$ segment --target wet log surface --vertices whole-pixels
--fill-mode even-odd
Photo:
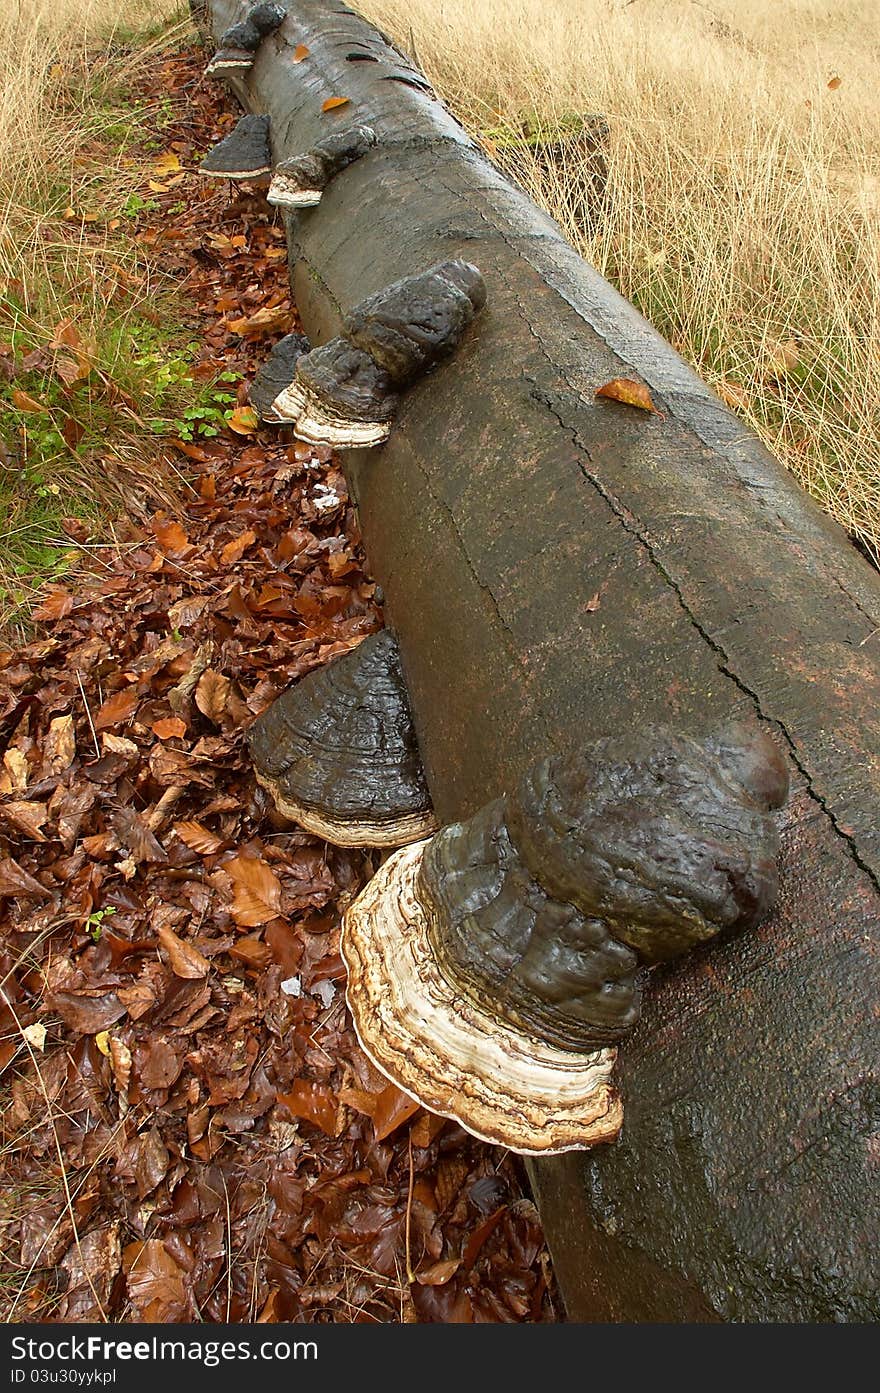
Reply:
[[[565,244],[556,226],[491,166],[398,52],[340,3],[292,0],[286,22],[262,47],[248,81],[231,83],[247,109],[270,113],[275,160],[293,157],[345,124],[371,125],[380,143],[330,184],[318,208],[287,218],[292,279],[304,326],[315,344],[332,338],[350,307],[390,282],[457,255],[478,265],[486,281],[489,303],[454,357],[406,394],[388,445],[345,455],[374,574],[385,590],[388,621],[397,631],[430,789],[441,822],[466,816],[507,789],[534,759],[646,722],[667,722],[698,738],[734,715],[764,722],[791,758],[793,793],[784,821],[781,902],[760,930],[651,973],[641,1026],[622,1052],[625,1131],[617,1144],[534,1164],[531,1172],[569,1316],[581,1320],[875,1321],[880,1315],[877,1178],[880,1159],[880,985],[876,971],[880,893],[880,578],[744,427],[623,299]],[[648,384],[663,419],[593,396],[609,378],[638,376]],[[246,12],[238,0],[210,0],[215,35]],[[347,105],[321,113],[329,96],[348,96]]]

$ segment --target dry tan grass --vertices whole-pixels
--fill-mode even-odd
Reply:
[[[489,135],[490,150],[561,223],[568,237],[729,401],[824,506],[878,555],[880,530],[880,6],[877,0],[669,0],[359,0],[358,7],[418,57],[439,91],[471,131]],[[602,112],[609,122],[610,205],[595,231],[577,224],[577,172],[550,172],[524,148],[498,143],[497,128],[517,131],[524,117],[551,128],[572,113]]]
[[[124,92],[151,53],[151,31],[168,41],[167,23],[181,8],[175,0],[19,0],[0,12],[0,352],[17,377],[5,390],[7,409],[15,386],[50,404],[46,414],[23,415],[6,409],[0,451],[0,625],[22,611],[39,579],[68,564],[67,547],[57,521],[63,514],[118,507],[155,449],[143,426],[123,404],[159,358],[144,364],[136,330],[143,306],[154,303],[158,290],[148,261],[131,232],[135,227],[127,203],[144,172],[127,151],[143,115],[128,103]],[[57,380],[21,375],[28,354],[47,348],[58,325],[67,322],[97,371],[76,392],[77,413],[97,423],[108,450],[98,462],[88,447],[67,449],[54,425],[63,418]],[[124,389],[109,406],[108,383]],[[135,472],[129,467],[133,453],[140,455]]]

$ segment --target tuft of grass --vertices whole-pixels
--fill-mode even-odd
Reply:
[[[174,324],[180,319],[170,281],[162,282],[137,234],[159,205],[144,194],[143,129],[148,120],[155,150],[164,149],[163,130],[174,117],[170,97],[149,108],[130,95],[139,74],[159,47],[191,30],[187,19],[173,25],[178,0],[135,0],[125,6],[125,28],[112,0],[20,0],[0,16],[0,468],[0,626],[24,617],[40,583],[66,570],[72,555],[60,522],[71,515],[93,524],[123,507],[135,509],[167,500],[174,487],[159,456],[157,434],[187,434],[187,410],[219,410],[210,389],[191,380],[188,369],[198,350]]]
[[[570,241],[633,303],[749,424],[823,506],[880,560],[880,85],[875,0],[678,0],[393,0],[359,0],[359,8],[417,57],[439,92],[500,165],[558,220]],[[596,113],[608,122],[601,156],[607,166],[608,194],[596,210],[596,149],[571,137],[576,118]]]

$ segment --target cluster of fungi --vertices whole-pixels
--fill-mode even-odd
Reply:
[[[438,829],[419,754],[397,642],[387,629],[291,687],[252,725],[247,738],[256,773],[282,815],[337,845],[388,848],[391,853],[344,916],[342,952],[348,971],[347,1001],[362,1048],[390,1080],[431,1111],[454,1118],[475,1135],[522,1153],[547,1155],[614,1139],[621,1126],[622,1104],[612,1076],[618,1045],[638,1021],[644,972],[709,940],[754,926],[773,907],[777,886],[778,833],[773,816],[789,793],[786,762],[767,733],[737,722],[700,741],[659,726],[543,760],[468,820]],[[347,313],[339,336],[315,350],[296,332],[279,342],[251,384],[250,399],[262,422],[289,426],[303,440],[337,447],[376,446],[388,437],[401,392],[455,349],[487,299],[482,276],[470,263],[453,259],[397,281]],[[269,117],[246,115],[200,166],[206,175],[240,180],[273,174],[268,198],[287,213],[317,207],[330,180],[377,145],[374,131],[361,126],[331,136],[303,154],[273,166]],[[285,20],[282,8],[260,4],[224,35],[207,71],[221,75],[248,71],[264,38]]]

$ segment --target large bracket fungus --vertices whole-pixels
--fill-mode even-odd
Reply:
[[[429,1109],[455,1119],[477,1135],[525,1154],[554,1154],[615,1138],[622,1122],[622,1107],[610,1077],[618,1043],[640,1016],[640,970],[723,934],[753,926],[770,910],[776,897],[778,834],[771,812],[783,805],[789,791],[786,763],[769,736],[738,724],[701,743],[659,727],[630,738],[605,739],[577,756],[547,758],[526,773],[513,793],[389,858],[344,917],[342,950],[349,972],[348,1001],[364,1050],[390,1079]]]
[[[233,180],[245,180],[258,178],[270,173],[272,166],[269,138],[269,116],[252,114],[241,117],[232,132],[211,149],[198,168],[198,172],[209,177]]]
[[[283,161],[276,166],[267,196],[269,204],[292,210],[312,207],[319,204],[327,184],[342,170],[359,159],[376,144],[376,133],[368,127],[359,126],[347,131],[337,132],[320,141],[305,154]]]
[[[276,344],[258,371],[248,390],[248,396],[250,403],[256,411],[261,421],[268,423],[283,423],[283,419],[276,414],[273,405],[276,397],[290,381],[295,371],[297,362],[302,355],[309,352],[309,341],[304,335],[294,332],[287,335]]]
[[[355,650],[302,678],[278,698],[250,727],[248,742],[258,781],[267,789],[280,812],[309,831],[339,846],[399,847],[427,836],[437,826],[424,777],[396,641],[387,629],[365,639]]]
[[[486,293],[479,269],[459,259],[436,264],[423,273],[397,281],[357,305],[344,319],[342,335],[299,359],[292,382],[278,396],[272,407],[278,418],[293,425],[295,434],[305,441],[337,447],[374,446],[387,439],[401,391],[454,350],[469,324],[485,303]]]
[[[263,39],[278,29],[286,17],[287,12],[284,7],[271,3],[262,3],[252,7],[244,20],[231,26],[221,34],[218,49],[207,66],[206,75],[244,74],[250,70]]]

